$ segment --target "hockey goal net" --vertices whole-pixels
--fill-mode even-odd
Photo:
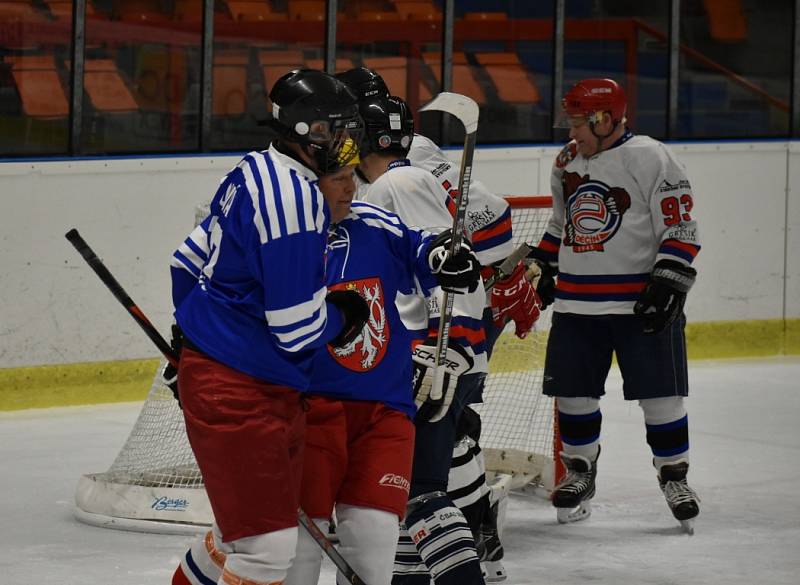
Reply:
[[[212,520],[212,513],[199,470],[186,437],[183,416],[169,389],[161,383],[160,368],[155,374],[152,386],[131,432],[108,471],[84,475],[80,478],[76,491],[76,517],[90,524],[127,530],[169,533],[192,533],[205,530]],[[499,337],[490,362],[490,372],[484,392],[484,404],[478,407],[483,420],[481,442],[488,471],[510,478],[511,488],[535,483],[551,489],[553,478],[554,407],[552,399],[542,394],[542,374],[547,334],[550,326],[550,310],[542,314],[533,331],[523,341],[514,336],[512,323]],[[550,216],[551,197],[509,197],[515,243],[538,242]]]

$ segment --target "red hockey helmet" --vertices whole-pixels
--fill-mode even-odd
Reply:
[[[600,121],[596,118],[595,113],[607,111],[611,113],[612,120],[615,124],[624,123],[627,104],[625,92],[619,84],[613,80],[602,78],[591,78],[580,81],[569,90],[562,100],[562,108],[568,117],[585,117],[591,122]]]

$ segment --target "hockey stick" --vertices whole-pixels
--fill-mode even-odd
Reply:
[[[138,324],[170,363],[177,368],[179,357],[169,344],[134,302],[96,254],[74,227],[65,236],[81,255],[102,281]],[[299,522],[308,532],[334,564],[353,585],[366,585],[314,522],[306,514],[303,510],[298,508],[298,514]]]
[[[454,116],[463,124],[466,133],[459,174],[458,194],[455,201],[456,211],[453,218],[452,237],[450,252],[451,257],[460,247],[462,242],[466,211],[469,199],[469,191],[479,116],[479,108],[475,101],[466,96],[449,92],[442,92],[419,111],[442,111]],[[434,400],[442,400],[444,373],[453,308],[454,294],[444,290],[436,349],[436,359],[430,396]]]
[[[115,297],[123,306],[171,364],[177,368],[178,362],[178,356],[169,344],[159,333],[110,272],[100,259],[75,228],[65,234],[66,239],[71,243]]]
[[[509,277],[521,260],[525,259],[532,248],[527,244],[523,243],[510,254],[506,259],[502,261],[495,273],[484,282],[484,289],[488,291],[500,280]]]

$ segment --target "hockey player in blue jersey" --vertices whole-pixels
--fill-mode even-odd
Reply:
[[[301,506],[323,529],[336,503],[340,549],[362,579],[373,585],[390,584],[400,521],[404,515],[408,493],[414,435],[412,419],[416,410],[411,391],[411,340],[425,335],[427,328],[426,294],[439,284],[476,289],[479,281],[478,260],[468,251],[448,260],[435,275],[428,258],[436,258],[449,235],[437,236],[408,228],[394,214],[365,203],[352,203],[355,188],[350,167],[320,178],[319,184],[331,214],[327,255],[326,278],[329,290],[356,290],[369,304],[369,317],[361,333],[347,345],[316,352],[306,402],[307,422]],[[195,543],[176,574],[193,584],[215,582],[222,572],[224,554],[215,548],[213,533]],[[321,561],[321,548],[304,531],[299,533],[297,553],[284,585],[312,585],[318,581]],[[201,249],[208,238],[202,226],[196,233]],[[177,266],[188,274],[188,265]],[[470,362],[464,358],[465,370]]]
[[[322,72],[299,69],[279,78],[269,95],[273,105],[272,127],[280,136],[267,151],[248,153],[223,179],[211,203],[209,217],[176,253],[173,263],[173,296],[176,320],[184,335],[177,382],[189,440],[201,471],[215,519],[217,537],[211,544],[227,557],[218,583],[277,584],[283,581],[295,551],[305,415],[300,392],[308,388],[314,352],[348,345],[365,324],[369,308],[359,295],[350,291],[328,292],[324,280],[329,212],[316,185],[317,176],[337,171],[356,151],[343,149],[348,139],[358,139],[362,126],[354,95],[344,84]]]

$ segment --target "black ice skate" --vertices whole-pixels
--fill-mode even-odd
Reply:
[[[686,478],[689,465],[687,461],[682,460],[672,464],[662,465],[659,471],[659,483],[666,500],[674,516],[689,535],[694,533],[694,519],[699,513],[699,498],[694,490],[688,486]]]
[[[561,451],[560,456],[567,470],[566,478],[554,488],[552,498],[553,504],[557,509],[557,519],[559,523],[568,523],[587,519],[591,514],[591,500],[595,494],[596,462],[580,455],[570,456]]]
[[[484,523],[481,527],[480,536],[476,545],[479,558],[484,579],[486,583],[497,583],[507,580],[507,575],[502,561],[504,554],[504,550],[500,540],[497,526],[498,508],[498,502],[495,502],[490,509],[490,517],[486,519]]]

